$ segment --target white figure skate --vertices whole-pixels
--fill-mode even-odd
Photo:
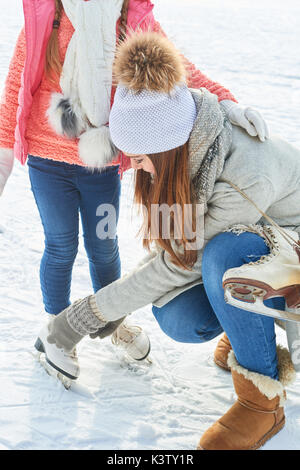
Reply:
[[[44,353],[46,358],[47,363],[59,372],[65,376],[72,380],[76,380],[79,376],[80,370],[78,359],[75,348],[69,353],[63,349],[58,347],[54,344],[49,343],[47,339],[49,334],[48,323],[41,330],[37,339],[35,343],[35,349],[41,353]]]
[[[77,355],[76,346],[70,353],[66,353],[63,349],[58,348],[55,344],[48,343],[47,338],[49,332],[48,327],[49,323],[42,328],[35,343],[35,347],[39,353],[38,359],[41,364],[46,370],[48,374],[57,378],[62,382],[65,388],[71,388],[71,384],[79,377],[80,369]],[[147,362],[152,363],[148,356],[151,348],[150,341],[146,333],[139,327],[135,325],[130,325],[127,321],[123,321],[112,335],[111,340],[114,345],[118,347],[131,359],[135,361],[140,361],[147,360]],[[51,323],[54,315],[48,315],[48,319]]]
[[[150,352],[151,346],[149,338],[145,332],[139,326],[131,325],[125,320],[120,325],[112,335],[111,338],[112,344],[119,347],[132,359],[136,361],[142,361],[146,359],[150,364],[151,362],[148,356]]]
[[[270,249],[270,254],[262,256],[257,262],[251,262],[240,267],[230,269],[226,271],[223,277],[223,281],[224,295],[226,302],[238,308],[279,319],[300,322],[300,245],[298,239],[298,233],[291,230],[285,230],[267,225],[263,227],[263,232],[258,234],[263,235]],[[263,301],[271,298],[284,296],[287,308],[286,311],[273,309],[266,306]]]

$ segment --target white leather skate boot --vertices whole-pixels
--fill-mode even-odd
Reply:
[[[148,356],[151,348],[150,341],[146,333],[142,329],[141,327],[134,325],[130,325],[127,320],[122,322],[112,335],[111,340],[113,344],[120,347],[126,352],[128,356],[137,361],[145,360]]]
[[[49,324],[46,324],[41,330],[37,339],[35,343],[35,348],[41,353],[45,353],[46,362],[54,369],[68,378],[72,380],[76,380],[79,376],[80,372],[80,369],[75,346],[71,351],[67,352],[64,348],[58,346],[54,343],[49,343],[48,338],[50,334],[49,328]]]
[[[142,329],[142,328],[136,325],[132,325],[126,320],[125,322],[125,316],[117,320],[109,322],[105,327],[90,335],[90,337],[94,339],[98,337],[101,339],[110,336],[112,341],[112,344],[121,349],[132,359],[138,361],[142,361],[146,358],[148,362],[152,362],[148,358],[150,351],[150,341],[146,333]]]
[[[298,233],[291,230],[286,230],[267,225],[263,227],[263,232],[258,234],[263,235],[270,249],[270,254],[262,256],[258,261],[245,264],[240,267],[230,269],[226,271],[223,277],[223,284],[225,299],[228,303],[239,308],[280,319],[288,320],[300,322],[300,246],[298,240]],[[269,308],[263,304],[263,300],[284,296],[289,310],[293,308],[293,311],[282,311]]]
[[[50,321],[41,330],[35,343],[35,348],[41,353],[45,353],[45,358],[47,363],[58,372],[72,380],[76,380],[79,376],[80,370],[76,353],[76,345],[81,341],[83,337],[105,327],[108,323],[101,315],[98,309],[94,296],[92,295],[83,299],[79,299],[57,315],[53,315]]]
[[[48,323],[46,328],[46,324],[40,333],[39,337],[36,342],[35,346],[38,351],[42,353],[45,353],[43,346],[40,342],[40,336],[44,336],[47,332],[49,327],[49,322],[51,322],[57,316],[54,314],[45,313],[47,317]],[[70,354],[71,368],[74,372],[77,378],[79,375],[80,370],[78,357],[77,353],[77,349],[75,346],[74,348]],[[55,350],[55,345],[50,346]],[[49,359],[48,364],[52,365],[51,364],[51,361]],[[48,343],[44,341],[46,345]],[[63,353],[62,350],[61,353]],[[69,378],[71,378],[70,375]]]

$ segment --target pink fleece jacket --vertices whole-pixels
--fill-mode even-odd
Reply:
[[[10,65],[3,95],[0,106],[0,147],[9,148],[14,148],[15,157],[25,164],[28,154],[46,158],[84,166],[78,154],[78,139],[73,140],[57,135],[49,125],[46,115],[52,91],[61,92],[58,79],[54,84],[50,82],[43,72],[39,83],[34,83],[37,79],[33,77],[26,82],[31,84],[31,95],[24,87],[24,75],[26,71],[26,51],[30,53],[28,42],[28,32],[23,29],[20,33]],[[143,29],[149,28],[164,34],[158,22],[154,20],[152,12],[153,5],[147,0],[131,0],[129,8],[128,27],[134,30],[137,26]],[[219,101],[227,99],[236,101],[231,93],[219,84],[209,79],[203,74],[191,63],[185,58],[188,75],[188,85],[193,88],[205,87],[210,91],[218,96]],[[67,16],[63,13],[58,34],[60,55],[63,62],[68,45],[74,31],[73,27]],[[113,164],[120,164],[122,172],[130,167],[130,160],[120,154]],[[113,88],[111,96],[112,102],[115,90]]]

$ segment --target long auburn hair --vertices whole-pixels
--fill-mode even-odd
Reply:
[[[196,227],[196,216],[195,209],[196,199],[193,185],[189,175],[188,164],[189,159],[188,142],[182,146],[170,151],[148,155],[154,166],[157,175],[153,178],[150,173],[138,169],[135,174],[135,188],[134,201],[140,207],[143,214],[143,224],[139,232],[143,239],[143,247],[149,250],[154,238],[159,246],[170,254],[173,263],[186,269],[190,269],[196,261],[199,250],[191,250],[186,247],[190,241],[186,236],[184,228],[184,223],[188,223],[194,232]],[[163,222],[160,217],[159,219],[151,217],[151,211],[154,204],[157,205],[167,204],[169,208],[175,204],[181,208],[181,212],[183,216],[179,221],[182,225],[179,227],[173,212],[170,213],[170,238],[163,238]],[[187,203],[193,208],[192,215],[192,219],[185,219],[185,206]],[[182,233],[182,238],[175,239],[171,236],[175,234]],[[154,220],[159,220],[159,226],[153,225]]]
[[[46,54],[45,69],[47,77],[52,81],[54,81],[56,77],[60,76],[62,69],[62,61],[59,53],[58,34],[58,28],[61,18],[63,10],[62,0],[55,0],[55,16],[54,18],[56,26],[53,29],[47,45]],[[124,0],[123,2],[119,26],[119,42],[123,41],[126,37],[127,21],[129,2],[131,0]]]

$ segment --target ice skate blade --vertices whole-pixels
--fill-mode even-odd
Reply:
[[[29,351],[30,355],[33,356],[36,361],[44,368],[48,375],[55,379],[57,382],[61,382],[64,387],[67,391],[70,391],[75,393],[86,398],[95,400],[95,394],[91,391],[90,391],[88,387],[81,383],[78,383],[78,380],[73,380],[69,379],[51,367],[47,361],[43,352],[35,352]]]
[[[146,358],[142,359],[136,359],[129,355],[128,353],[118,352],[117,356],[121,362],[122,361],[123,361],[129,365],[135,365],[143,367],[144,366],[149,367],[153,365],[153,361],[151,357],[148,355]]]
[[[300,308],[300,285],[298,284],[289,285],[276,289],[272,288],[269,284],[261,281],[245,278],[229,278],[223,281],[223,288],[229,289],[234,297],[241,300],[253,303],[255,297],[261,297],[265,300],[276,297],[285,297],[286,303],[289,308],[295,309]]]
[[[254,303],[245,302],[233,297],[229,289],[226,289],[225,285],[224,295],[225,301],[231,305],[240,309],[248,311],[254,313],[271,317],[281,320],[284,320],[296,322],[300,322],[300,309],[298,309],[299,313],[295,313],[290,311],[283,311],[270,308],[266,306],[263,302],[263,298],[254,296]]]
[[[73,381],[65,376],[59,372],[53,367],[50,365],[45,356],[43,353],[40,353],[38,359],[38,360],[49,376],[50,376],[60,381],[66,390],[70,390],[72,386],[73,382]]]
[[[148,354],[145,358],[139,359],[132,358],[130,355],[126,354],[127,359],[133,363],[150,366],[153,364],[153,361],[152,359]]]

